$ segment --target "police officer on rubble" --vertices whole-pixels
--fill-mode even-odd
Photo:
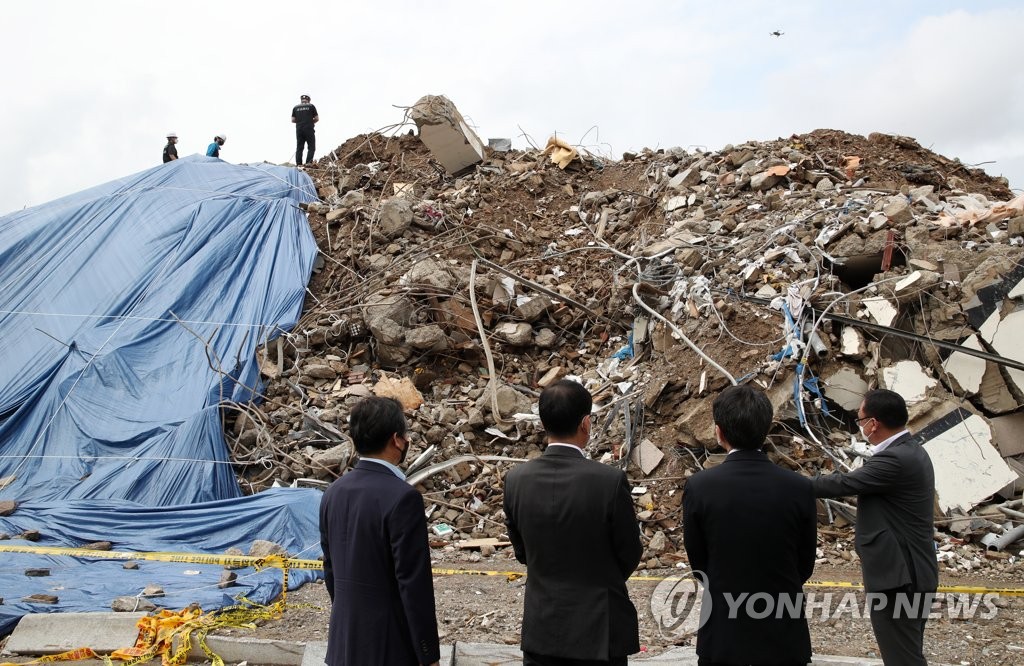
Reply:
[[[297,142],[296,155],[296,165],[308,164],[312,163],[315,150],[315,124],[319,119],[317,109],[312,103],[309,95],[304,94],[300,96],[300,104],[293,107],[291,118],[291,122],[296,125],[296,138]],[[307,153],[305,163],[302,159],[304,146],[307,146]]]

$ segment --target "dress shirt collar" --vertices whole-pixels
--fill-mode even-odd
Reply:
[[[392,472],[400,479],[404,481],[406,478],[405,474],[395,465],[385,460],[377,458],[363,457],[361,460],[372,462],[382,465]]]
[[[569,448],[579,453],[581,457],[585,457],[585,455],[581,448],[575,445],[566,443],[553,442],[549,442],[547,446],[550,447],[554,446],[561,447]]]
[[[892,443],[906,434],[910,434],[908,430],[905,429],[900,432],[872,447],[871,451],[873,455],[881,452],[888,448]]]

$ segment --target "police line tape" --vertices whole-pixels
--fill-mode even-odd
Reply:
[[[323,562],[319,560],[288,558],[278,556],[262,557],[171,552],[102,551],[83,548],[8,545],[4,544],[0,546],[0,552],[10,552],[57,556],[64,556],[111,560],[136,560],[204,564],[241,568],[246,567],[318,570],[323,568]],[[936,591],[946,593],[997,594],[1007,596],[1024,596],[1024,588],[1006,588],[971,586],[939,586]],[[433,568],[433,575],[457,575],[498,576],[512,581],[525,576],[526,572],[446,568]],[[839,581],[822,581],[812,580],[805,583],[806,587],[862,590],[863,583]],[[631,576],[630,580],[638,582],[658,582],[674,578],[686,578],[687,573],[674,576],[653,576],[639,575]]]

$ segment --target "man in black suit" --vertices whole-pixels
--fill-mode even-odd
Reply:
[[[639,562],[643,550],[627,478],[621,470],[587,459],[582,451],[590,436],[592,399],[588,391],[577,382],[562,380],[545,389],[539,397],[539,414],[549,442],[542,456],[511,469],[505,480],[504,509],[509,537],[518,561],[528,566],[521,641],[525,666],[626,666],[628,655],[639,651],[638,617],[625,583]]]
[[[693,475],[685,484],[683,499],[684,543],[692,569],[703,574],[705,586],[704,603],[712,602],[708,620],[698,629],[697,650],[699,666],[728,665],[804,665],[811,661],[811,643],[804,610],[803,585],[812,575],[816,551],[816,506],[810,479],[775,466],[761,449],[771,426],[774,410],[764,393],[750,386],[733,386],[724,390],[713,402],[713,416],[717,441],[728,453],[724,463]]]
[[[399,402],[391,398],[369,397],[357,404],[350,414],[351,437],[361,458],[356,467],[329,486],[320,505],[320,528],[324,562],[325,583],[332,602],[326,662],[329,666],[341,666],[438,664],[440,656],[427,529],[422,496],[406,482],[398,466],[404,461],[409,445],[406,422]]]
[[[934,471],[928,454],[907,430],[908,412],[904,399],[895,392],[878,389],[867,392],[859,408],[857,421],[863,436],[873,445],[872,454],[856,471],[814,478],[815,495],[824,498],[858,495],[858,503],[855,533],[855,548],[860,558],[871,622],[885,665],[922,665],[927,663],[923,655],[923,636],[928,613],[938,584],[938,572],[934,541]]]

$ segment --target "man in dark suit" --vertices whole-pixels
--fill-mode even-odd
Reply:
[[[938,584],[938,572],[934,541],[934,471],[928,454],[906,429],[908,413],[905,401],[895,392],[879,389],[867,392],[859,408],[857,421],[863,436],[873,445],[872,454],[856,471],[814,478],[814,493],[822,499],[857,494],[858,502],[854,547],[860,557],[871,622],[885,665],[922,665],[927,663],[923,655],[923,636],[928,613]]]
[[[392,398],[369,397],[355,405],[350,416],[351,437],[361,458],[356,467],[336,481],[325,491],[320,508],[320,527],[326,585],[332,604],[326,661],[329,666],[407,666],[439,663],[440,653],[425,514],[421,495],[407,484],[398,466],[404,461],[409,445],[406,423],[400,403]]]
[[[693,475],[685,484],[683,499],[684,543],[692,569],[703,574],[705,586],[704,603],[712,602],[708,620],[698,629],[697,652],[700,666],[726,665],[804,665],[811,661],[811,642],[804,610],[803,585],[812,574],[816,551],[817,528],[816,505],[810,480],[773,464],[761,449],[773,421],[773,408],[764,393],[750,386],[733,386],[724,390],[713,402],[713,416],[717,441],[729,453],[721,464]]]
[[[591,430],[592,398],[585,388],[576,382],[562,379],[544,390],[539,399],[539,414],[549,442],[542,456],[511,469],[505,480],[504,509],[508,531],[517,559],[528,567],[521,641],[525,666],[626,666],[628,655],[639,651],[638,617],[625,583],[639,562],[643,550],[628,481],[623,471],[585,458],[583,451]]]

